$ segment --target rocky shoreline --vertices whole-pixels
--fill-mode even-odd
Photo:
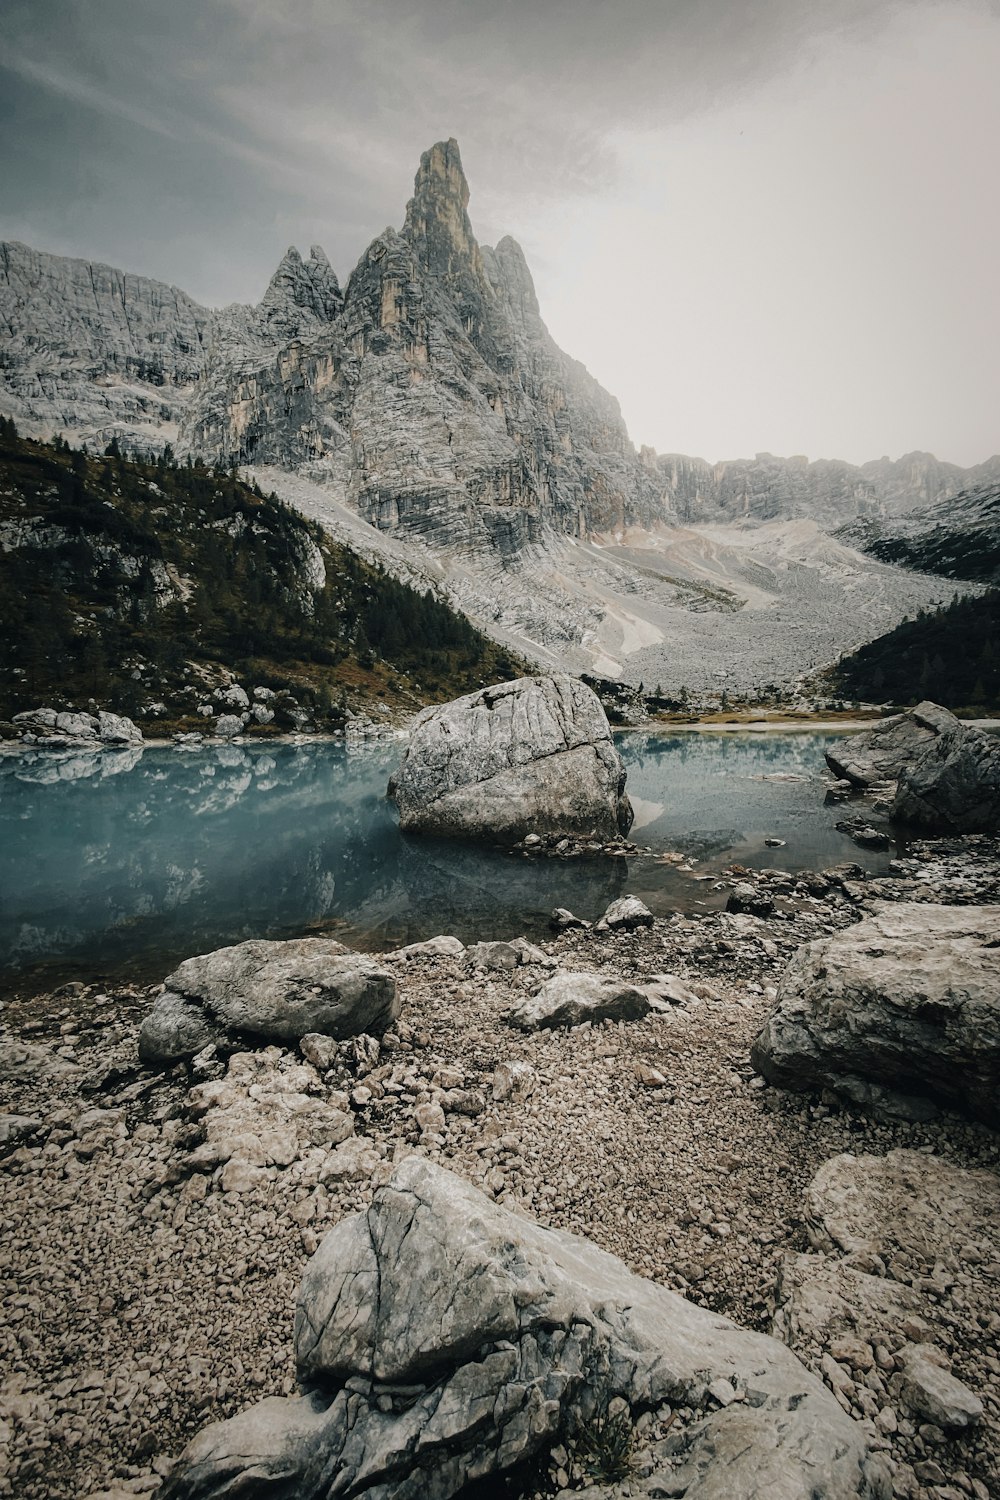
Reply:
[[[750,1049],[774,1006],[777,981],[799,945],[849,927],[878,900],[980,905],[1000,900],[998,841],[971,836],[920,843],[876,881],[849,867],[819,875],[733,872],[743,910],[658,920],[635,928],[569,928],[512,963],[499,944],[383,955],[397,979],[402,1013],[378,1047],[347,1041],[307,1063],[296,1049],[264,1048],[228,1068],[250,1072],[259,1098],[291,1075],[317,1102],[350,1116],[350,1135],[334,1150],[297,1144],[280,1163],[224,1174],[202,1150],[206,1118],[197,1091],[225,1071],[212,1057],[159,1074],[138,1066],[135,1041],[156,990],[102,992],[78,986],[7,1004],[0,1071],[10,1123],[0,1154],[3,1388],[0,1392],[0,1493],[29,1499],[153,1493],[194,1433],[265,1395],[293,1392],[291,1320],[300,1273],[329,1227],[366,1205],[400,1159],[416,1152],[550,1227],[582,1233],[640,1274],[754,1330],[783,1326],[790,1345],[860,1421],[893,1470],[893,1494],[916,1500],[988,1499],[1000,1483],[1000,1244],[996,1220],[950,1226],[939,1242],[897,1247],[885,1274],[917,1299],[956,1376],[984,1407],[983,1423],[956,1434],[909,1414],[901,1394],[908,1334],[859,1351],[786,1307],[796,1261],[810,1248],[810,1185],[830,1158],[916,1151],[961,1169],[1000,1171],[1000,1141],[988,1128],[951,1115],[913,1123],[844,1110],[833,1094],[794,1095],[766,1085],[750,1064]],[[679,981],[678,999],[640,1018],[524,1033],[507,1016],[555,972],[582,970],[640,985],[667,971]],[[641,1472],[655,1422],[635,1434],[634,1494],[643,1494]],[[575,1482],[557,1453],[539,1494]],[[749,915],[748,887],[765,915]]]

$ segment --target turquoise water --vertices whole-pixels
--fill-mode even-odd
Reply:
[[[718,872],[731,862],[798,869],[859,857],[874,870],[888,858],[859,851],[832,827],[837,812],[824,806],[820,776],[827,736],[816,734],[632,734],[619,740],[637,818],[631,837],[656,852],[679,851],[695,862],[690,872],[653,859],[534,861],[488,849],[401,836],[383,792],[403,743],[355,751],[333,744],[150,749],[88,753],[44,752],[0,759],[0,988],[18,988],[70,978],[161,977],[183,956],[247,938],[326,933],[363,948],[384,948],[446,931],[468,939],[547,932],[547,914],[559,904],[591,919],[624,890],[637,892],[657,911],[704,909],[725,899],[695,875]],[[784,849],[765,848],[768,835],[787,840]]]

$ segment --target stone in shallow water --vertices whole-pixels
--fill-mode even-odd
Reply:
[[[864,1433],[786,1348],[643,1280],[586,1240],[544,1228],[495,1204],[464,1181],[416,1156],[402,1161],[365,1213],[343,1221],[324,1240],[303,1275],[294,1329],[297,1372],[309,1393],[298,1401],[274,1398],[205,1431],[188,1446],[162,1492],[164,1500],[221,1500],[225,1496],[282,1494],[308,1500],[344,1493],[365,1500],[449,1500],[473,1481],[504,1472],[560,1443],[578,1419],[591,1420],[600,1401],[621,1397],[633,1410],[669,1404],[696,1408],[701,1416],[679,1436],[678,1452],[655,1459],[661,1493],[745,1500],[765,1495],[812,1500],[821,1473],[825,1500],[889,1500],[889,1480]],[[734,1397],[719,1408],[720,1380]]]
[[[632,809],[624,790],[626,773],[599,700],[586,686],[569,676],[525,678],[486,689],[422,713],[416,721],[403,761],[387,788],[399,811],[403,831],[515,842],[534,832],[586,835],[605,840],[617,838],[631,827]]]

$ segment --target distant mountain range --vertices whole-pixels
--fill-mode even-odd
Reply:
[[[1000,457],[965,472],[923,453],[863,465],[770,456],[717,463],[633,447],[615,399],[553,341],[542,320],[526,258],[512,238],[480,247],[468,217],[469,192],[456,142],[449,139],[423,154],[402,227],[376,236],[343,286],[321,249],[287,251],[259,304],[210,310],[160,282],[10,244],[0,245],[0,409],[32,436],[60,434],[100,452],[113,437],[128,451],[163,451],[251,469],[264,483],[369,557],[373,549],[399,578],[432,581],[495,638],[546,664],[696,688],[736,675],[761,684],[783,681],[876,633],[938,595],[929,580],[896,580],[850,547],[828,544],[822,533],[859,520],[883,520],[1000,479]],[[729,539],[693,535],[702,522],[730,528]]]
[[[124,445],[195,452],[210,461],[270,464],[326,484],[380,529],[404,528],[439,543],[510,553],[538,540],[545,529],[579,537],[665,521],[808,518],[830,527],[860,516],[894,514],[939,501],[975,484],[1000,481],[1000,456],[966,471],[922,453],[862,465],[771,456],[716,463],[633,448],[615,400],[547,334],[523,251],[508,237],[493,248],[477,243],[467,212],[469,192],[455,140],[424,153],[401,231],[386,229],[371,242],[343,288],[321,248],[287,252],[258,305],[209,310],[175,288],[105,266],[48,255],[11,242],[0,247],[0,406],[24,431],[43,436],[57,432],[102,447],[114,436]]]

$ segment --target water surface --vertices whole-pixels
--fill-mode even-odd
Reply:
[[[632,838],[658,855],[683,853],[689,871],[650,856],[621,860],[529,860],[487,848],[403,836],[383,793],[403,749],[401,742],[356,751],[331,743],[131,749],[99,752],[43,752],[0,759],[0,988],[22,988],[69,978],[162,977],[181,957],[246,938],[325,934],[376,950],[447,931],[469,939],[546,933],[548,913],[558,904],[593,919],[623,890],[641,895],[655,911],[704,909],[725,899],[698,875],[717,874],[732,862],[797,870],[859,857],[876,870],[888,857],[859,851],[833,827],[836,811],[822,805],[822,751],[831,736],[814,734],[624,734],[619,742],[637,815]],[[786,840],[784,848],[765,847],[768,835]]]

